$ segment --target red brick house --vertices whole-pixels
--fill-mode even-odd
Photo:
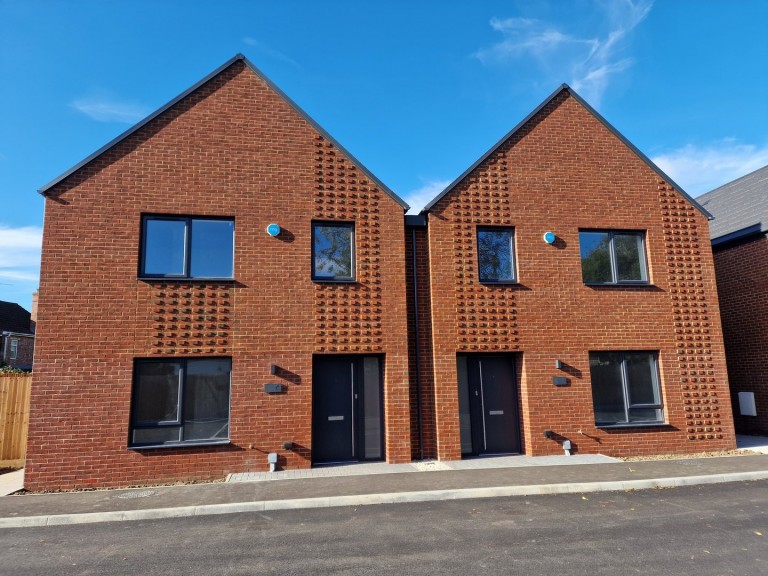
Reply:
[[[28,371],[32,369],[35,343],[35,321],[32,314],[16,303],[0,301],[0,364]]]
[[[708,239],[708,213],[616,131],[568,86],[562,86],[427,206],[422,229],[415,220],[411,227],[416,245],[419,331],[429,340],[420,347],[432,357],[418,368],[412,357],[412,376],[418,370],[425,456],[447,459],[495,453],[557,454],[570,447],[571,451],[612,455],[689,452],[735,447],[712,257]]]
[[[766,325],[768,314],[768,165],[697,198],[715,217],[710,229],[719,297],[721,305],[723,328],[735,427],[738,433],[768,435],[768,380],[763,373],[768,357],[768,332]]]
[[[404,202],[382,184],[243,57],[238,56],[41,190],[46,199],[39,309],[39,327],[26,473],[28,490],[127,485],[189,479],[219,478],[231,471],[268,469],[268,454],[277,454],[279,467],[298,468],[321,462],[363,459],[410,460],[408,369],[404,253]]]
[[[564,450],[617,454],[696,451],[732,447],[734,441],[706,213],[569,89],[562,87],[416,217],[404,217],[405,203],[380,182],[242,56],[237,56],[161,109],[43,188],[46,204],[35,369],[26,473],[28,490],[119,486],[221,477],[230,472],[268,469],[274,457],[279,468],[299,468],[331,462],[366,460],[452,459],[494,453],[551,454]]]

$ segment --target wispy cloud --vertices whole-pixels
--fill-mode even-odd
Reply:
[[[108,96],[91,96],[78,99],[70,103],[70,106],[76,110],[95,120],[102,122],[134,123],[149,115],[149,109],[139,104],[124,101]]]
[[[646,18],[652,7],[652,0],[622,0],[613,2],[597,2],[602,14],[604,31],[593,36],[562,31],[557,24],[537,19],[512,17],[504,19],[492,18],[489,25],[504,36],[502,41],[476,52],[474,56],[485,64],[502,64],[523,59],[533,59],[542,74],[552,83],[561,82],[564,78],[591,103],[598,107],[613,76],[629,68],[634,60],[627,54],[630,46],[629,37],[631,32]]]
[[[268,46],[259,41],[255,38],[251,37],[244,37],[242,40],[243,43],[254,48],[263,54],[273,59],[287,63],[297,68],[301,68],[301,66],[294,60],[282,52]]]
[[[418,214],[430,201],[447,187],[452,181],[438,179],[427,181],[420,187],[411,191],[404,196],[404,199],[411,207],[407,214]]]
[[[653,157],[652,160],[665,172],[689,193],[694,196],[707,192],[768,164],[768,144],[758,145],[741,143],[734,139],[728,138],[710,144],[698,145],[691,144]]]
[[[42,239],[42,228],[34,226],[16,227],[0,224],[0,246],[3,246],[3,256],[0,260],[0,300],[17,302],[24,306],[28,306],[33,291],[37,289],[39,282],[40,256]]]

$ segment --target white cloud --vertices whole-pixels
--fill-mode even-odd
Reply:
[[[3,255],[0,259],[0,300],[16,302],[28,308],[32,292],[38,288],[39,282],[40,257],[42,238],[42,228],[34,226],[16,227],[0,224],[0,244],[3,248]]]
[[[622,0],[610,2],[597,2],[603,13],[605,32],[594,37],[568,33],[559,29],[557,25],[537,19],[523,18],[491,19],[490,24],[494,30],[503,34],[504,39],[490,47],[478,51],[473,55],[485,64],[499,63],[503,64],[516,60],[533,59],[550,82],[558,83],[565,79],[594,106],[598,106],[613,76],[629,68],[634,60],[625,54],[629,48],[628,34],[646,18],[652,7],[652,0]]]
[[[417,214],[433,199],[452,182],[448,180],[431,180],[426,182],[420,187],[406,194],[404,199],[411,207],[407,214]]]
[[[694,196],[707,192],[768,164],[768,144],[761,145],[743,144],[729,137],[720,141],[703,145],[690,144],[653,157],[652,160],[687,192]]]
[[[285,54],[260,42],[256,38],[250,37],[242,37],[242,42],[249,46],[252,46],[263,54],[273,59],[287,63],[297,68],[301,68],[301,66],[294,60]]]
[[[89,97],[81,98],[70,103],[71,107],[80,112],[95,120],[103,122],[116,122],[133,124],[144,118],[149,114],[149,110],[143,106],[133,103],[122,101],[106,96],[93,96]]]

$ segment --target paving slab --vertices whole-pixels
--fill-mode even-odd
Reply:
[[[2,474],[0,474],[0,496],[6,496],[22,490],[24,486],[24,470],[20,469],[13,472]]]

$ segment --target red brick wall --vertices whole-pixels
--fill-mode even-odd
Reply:
[[[38,338],[26,474],[26,488],[34,490],[116,486],[221,477],[230,472],[268,469],[266,452],[278,451],[282,466],[293,468],[310,466],[313,353],[385,354],[385,435],[388,462],[402,462],[410,459],[407,335],[406,330],[403,210],[239,60],[214,79],[57,186],[47,198],[39,301]],[[232,356],[230,446],[127,450],[134,357]],[[137,281],[141,214],[145,213],[235,217],[236,237],[234,282]],[[357,282],[353,284],[316,284],[311,281],[311,222],[313,218],[356,222]],[[263,384],[278,381],[287,386],[285,395],[265,395]],[[285,231],[278,239],[267,235],[264,228],[274,221]],[[284,452],[282,443],[291,440],[298,448]],[[271,363],[281,367],[279,376],[269,375]]]
[[[561,454],[560,444],[543,437],[545,428],[571,440],[577,452],[616,455],[691,452],[734,447],[734,436],[707,219],[565,91],[558,96],[430,210],[428,223],[434,368],[433,379],[438,457],[448,459],[460,458],[456,357],[459,352],[521,352],[521,418],[525,452],[532,455]],[[594,350],[658,350],[666,427],[597,430],[594,423],[588,352]],[[651,286],[589,287],[582,282],[578,232],[580,228],[645,229]],[[519,285],[491,286],[480,284],[477,277],[476,229],[476,225],[514,225]],[[568,387],[554,387],[552,376],[568,376]],[[552,230],[558,240],[551,246],[542,241],[544,232]],[[554,368],[557,358],[567,365],[564,371]]]
[[[768,358],[768,331],[765,326],[768,321],[768,238],[764,235],[745,243],[716,250],[714,255],[718,292],[721,306],[724,337],[735,425],[737,431],[750,434],[768,434],[768,378],[766,374],[766,362]],[[754,392],[757,416],[740,416],[738,396],[739,391]]]
[[[437,442],[435,431],[434,380],[433,381],[431,314],[428,241],[426,227],[406,227],[406,258],[409,352],[409,375],[411,386],[411,428],[412,458],[417,459],[423,457],[427,459],[437,458]],[[417,301],[414,300],[414,234],[416,243],[416,277]],[[421,398],[421,439],[419,432],[419,398]],[[416,317],[418,307],[418,348],[416,340]],[[423,448],[419,447],[420,439],[423,443]]]

